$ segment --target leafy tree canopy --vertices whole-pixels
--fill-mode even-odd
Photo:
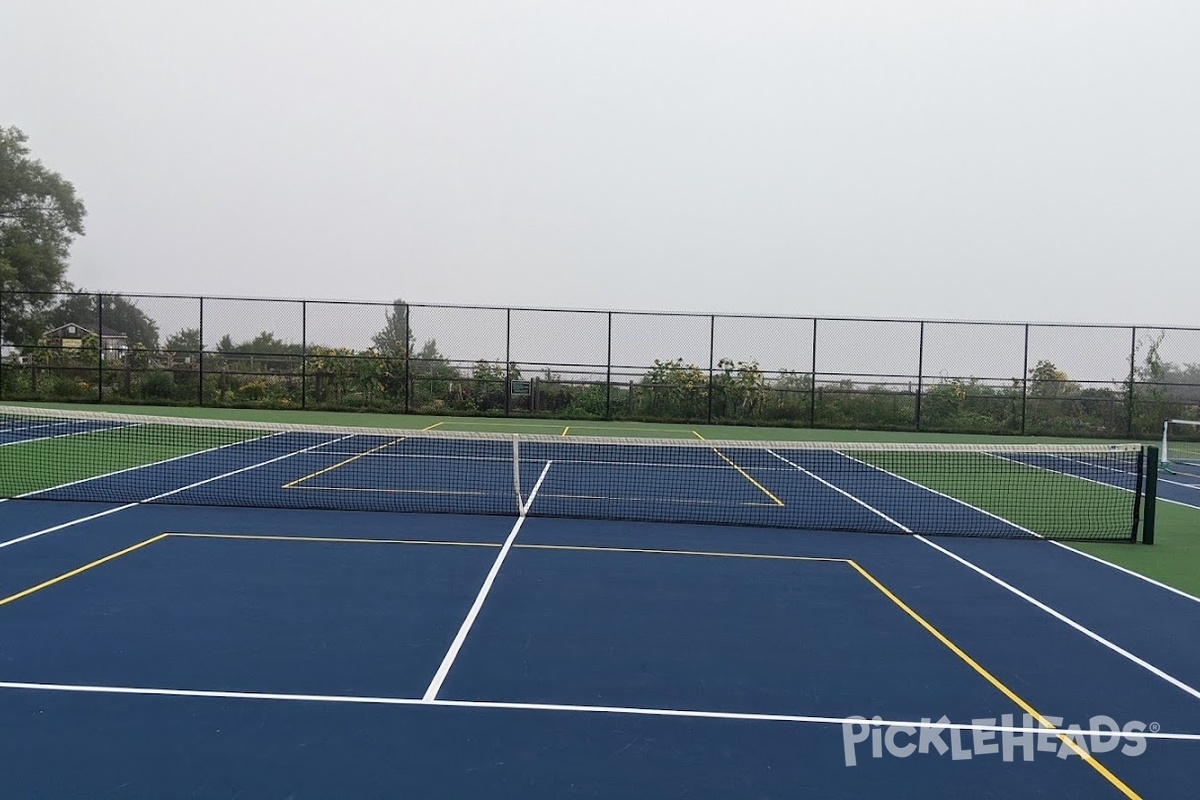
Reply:
[[[72,322],[86,326],[94,326],[101,324],[106,328],[127,336],[130,347],[141,346],[152,351],[158,348],[159,334],[157,323],[152,320],[137,306],[136,302],[120,295],[108,294],[103,295],[102,315],[98,295],[81,292],[75,292],[58,298],[57,303],[45,313],[37,315],[41,322],[39,336],[47,330]]]
[[[0,289],[3,293],[0,309],[0,341],[17,342],[38,337],[34,314],[50,305],[54,298],[22,296],[16,292],[50,292],[68,287],[64,279],[70,245],[75,237],[84,234],[83,221],[86,211],[72,184],[31,156],[26,135],[16,127],[0,127]]]
[[[412,351],[416,341],[408,324],[408,305],[400,298],[393,301],[392,308],[385,313],[385,327],[372,336],[372,343],[375,350],[388,355],[402,355]]]

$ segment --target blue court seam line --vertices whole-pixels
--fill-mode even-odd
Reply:
[[[0,689],[75,693],[181,697],[365,705],[494,709],[498,710],[570,712],[739,721],[844,725],[865,725],[871,727],[909,726],[917,729],[975,731],[1002,733],[1030,733],[1047,736],[1110,738],[1115,734],[1111,730],[1029,727],[916,720],[873,719],[860,717],[837,717],[634,707],[440,699],[428,700],[400,697],[279,693],[224,690],[188,689],[0,681]],[[1125,738],[1151,740],[1200,741],[1200,733],[1149,732],[1123,731],[1118,735]]]
[[[1055,618],[1145,670],[1200,700],[1200,691],[1126,650],[1067,616],[1007,583],[949,550],[934,543],[924,536],[913,534],[914,538],[956,560]],[[991,517],[997,518],[1021,530],[1025,529],[986,511],[884,469],[839,452],[842,457],[870,467],[921,489],[946,498]],[[912,534],[912,530],[900,524],[902,531]],[[1027,531],[1042,540],[1046,539],[1031,531]]]
[[[354,462],[362,458],[396,445],[408,439],[410,434],[399,436],[388,442],[353,455],[339,462],[283,484],[281,489],[291,489],[317,476],[330,472]],[[421,429],[423,431],[431,430],[441,424],[440,422]]]
[[[1053,724],[1044,716],[981,665],[891,591],[854,560],[849,560],[848,564],[901,610],[1011,701],[1036,720],[1045,728],[1054,728]],[[1140,796],[1117,777],[1086,750],[1070,737],[1060,733],[1057,738],[1112,785],[1132,800]]]
[[[312,446],[248,466],[230,471],[134,502],[125,504],[90,515],[72,520],[18,537],[0,543],[0,549],[75,525],[122,511],[225,478],[290,458],[327,445],[350,438],[355,434],[351,434],[332,441]],[[166,460],[171,461],[204,453],[210,450],[186,455]],[[68,486],[105,476],[90,478],[61,485]],[[240,442],[212,449],[214,450],[245,443]],[[129,469],[138,469],[155,464],[137,466]],[[131,470],[121,470],[108,475],[118,474]],[[30,495],[52,490],[46,489]],[[257,441],[263,437],[249,441]]]
[[[527,517],[527,513],[551,467],[552,461],[547,461],[529,495],[524,505],[520,508],[518,517],[485,578],[477,595],[423,696],[423,700],[430,701],[435,699],[489,593],[503,563],[512,548],[514,541]]]
[[[107,432],[116,430],[120,430],[132,427],[136,427],[141,423],[133,423],[124,425],[116,426],[107,428],[91,429],[31,438],[26,438],[0,443],[0,447],[46,441],[80,435]]]
[[[782,507],[786,504],[771,492],[739,465],[719,450],[716,446],[710,445],[712,452],[731,466],[744,478],[757,488],[773,501],[774,505]],[[693,435],[702,441],[707,441],[704,436],[697,431],[692,430]]]

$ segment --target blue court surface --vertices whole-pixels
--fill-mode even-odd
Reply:
[[[612,451],[558,466],[533,454],[521,464],[524,514],[508,513],[494,488],[512,480],[508,454],[472,451],[473,483],[439,484],[440,470],[405,469],[402,484],[381,484],[366,455],[401,458],[378,442],[338,442],[345,448],[324,461],[248,456],[235,447],[101,478],[123,503],[55,500],[55,490],[0,504],[0,747],[5,756],[0,782],[5,797],[498,797],[527,798],[1194,797],[1200,730],[1200,601],[1037,537],[989,538],[905,534],[906,517],[943,520],[945,532],[1004,528],[1004,520],[943,499],[899,503],[894,479],[867,465],[834,480],[808,452],[771,454],[736,466],[742,478],[708,495],[704,488],[729,476],[710,451],[696,450],[667,494],[622,499],[684,508],[677,523],[573,519],[571,509],[600,501]],[[479,502],[472,515],[249,507],[246,474],[283,496],[465,493]],[[697,524],[687,511],[713,503],[756,509],[771,500],[798,515],[785,527]],[[858,515],[868,534],[806,529],[830,514]],[[279,438],[274,447],[302,451],[314,442]],[[48,432],[6,430],[13,444]],[[189,492],[203,492],[203,505],[188,505]],[[829,494],[813,507],[817,483]]]

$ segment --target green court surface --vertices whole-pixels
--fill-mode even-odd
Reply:
[[[79,409],[166,416],[325,425],[343,425],[414,430],[433,428],[439,430],[517,433],[579,437],[700,438],[715,440],[763,441],[1033,443],[1083,442],[1096,440],[815,429],[680,425],[653,423],[496,418],[440,417],[307,411],[282,411],[247,409],[59,404],[28,404],[28,407]],[[1157,505],[1156,543],[1152,546],[1117,543],[1072,542],[1068,546],[1200,597],[1200,507],[1160,499]],[[149,453],[117,447],[122,462],[108,461],[99,465],[87,461],[87,439],[97,435],[120,436],[117,430],[43,443],[54,447],[53,459],[72,465],[80,477],[183,454],[176,445],[166,444]],[[918,463],[906,477],[971,502],[971,487],[956,486],[952,475],[923,473]],[[1022,511],[1001,506],[986,509],[1005,516],[1018,515]],[[1041,519],[1029,517],[1013,520],[1036,530]],[[995,465],[997,481],[1004,481],[1007,468],[999,462]],[[1044,512],[1053,515],[1076,502]],[[230,431],[228,442],[246,434]],[[1074,491],[1088,492],[1073,481]],[[47,451],[41,449],[36,458],[45,459]],[[996,503],[994,492],[989,502]]]
[[[212,429],[202,446],[195,443],[182,441],[166,426],[139,426],[135,432],[124,428],[99,429],[59,438],[50,438],[34,442],[9,444],[5,462],[7,469],[0,473],[0,495],[9,496],[48,488],[56,485],[187,455],[202,449],[218,447],[258,436],[254,431]],[[44,470],[44,464],[54,464],[53,470]]]

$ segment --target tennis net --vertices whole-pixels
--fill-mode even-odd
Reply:
[[[0,407],[0,497],[26,499],[368,511],[496,514],[659,522],[710,523],[815,530],[1097,540],[1137,540],[1145,495],[1147,450],[1139,445],[915,444],[609,439],[300,425]]]
[[[1200,466],[1200,421],[1192,420],[1171,419],[1164,422],[1162,442],[1161,459],[1164,464],[1177,464],[1195,466]]]

